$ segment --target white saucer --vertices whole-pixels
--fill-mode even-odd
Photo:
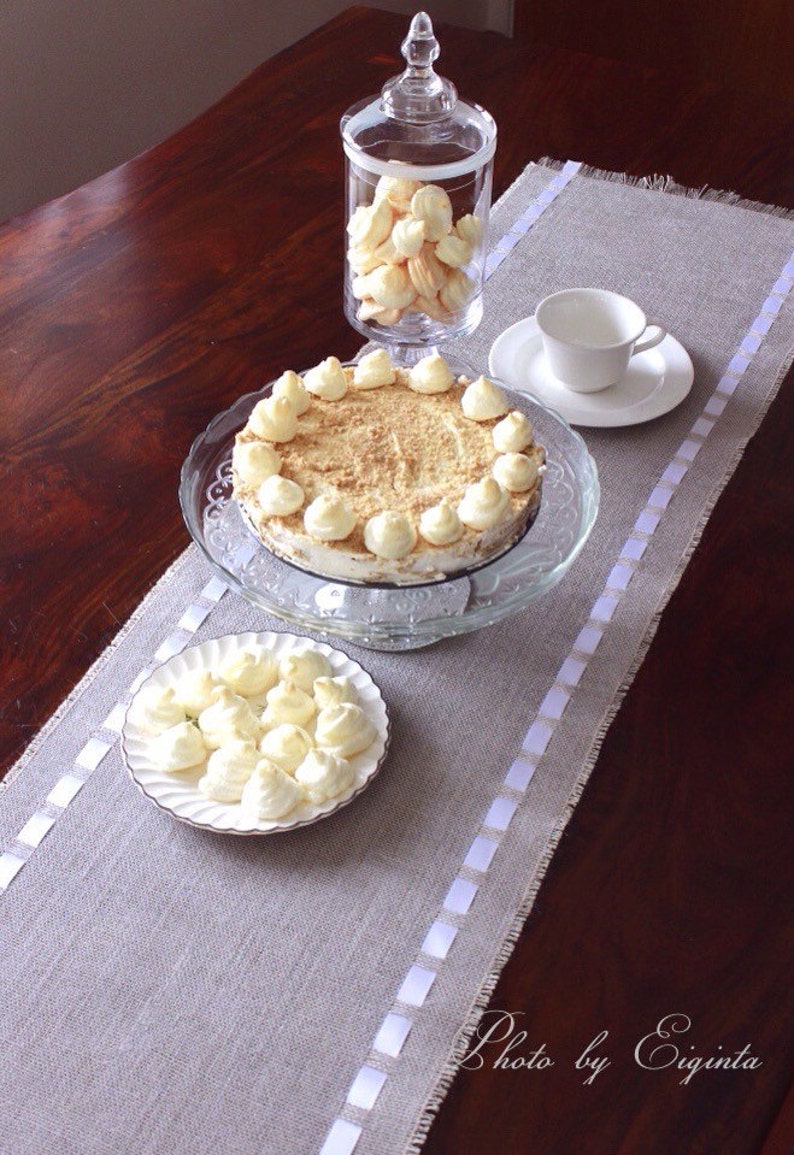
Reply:
[[[540,333],[534,316],[522,320],[504,331],[493,344],[489,358],[489,371],[514,389],[531,394],[555,410],[572,425],[592,427],[619,427],[645,422],[665,414],[680,404],[690,391],[694,377],[692,361],[681,344],[668,334],[659,345],[632,358],[628,372],[620,382],[596,393],[584,394],[572,391],[550,374],[545,357]]]

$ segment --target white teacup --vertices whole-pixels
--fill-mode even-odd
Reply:
[[[660,343],[667,334],[665,329],[655,322],[649,322],[640,307],[633,301],[612,291],[594,288],[574,288],[557,292],[543,299],[537,306],[535,318],[542,336],[546,358],[553,375],[573,391],[584,393],[600,391],[619,381],[626,374],[631,357]]]

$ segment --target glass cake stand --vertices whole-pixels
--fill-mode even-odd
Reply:
[[[537,440],[548,451],[540,511],[531,529],[511,550],[478,570],[429,585],[387,588],[349,584],[300,571],[271,553],[249,528],[232,496],[231,457],[235,434],[242,428],[257,401],[268,394],[270,388],[243,396],[214,419],[194,443],[181,470],[180,503],[191,536],[222,579],[257,608],[324,637],[339,636],[368,649],[402,651],[426,646],[448,637],[494,624],[520,611],[549,591],[562,577],[582,549],[594,522],[600,500],[597,468],[582,438],[554,411],[498,382],[508,396],[511,407],[525,412],[534,425]]]

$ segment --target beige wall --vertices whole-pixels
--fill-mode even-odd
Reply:
[[[349,5],[342,0],[289,0],[285,3],[253,0],[3,0],[0,19],[0,221],[68,191],[158,142],[205,109],[260,63]],[[406,0],[382,0],[374,6],[410,14],[424,7],[436,20],[511,33],[512,0],[429,0],[424,5]]]

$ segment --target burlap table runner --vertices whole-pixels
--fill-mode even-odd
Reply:
[[[556,287],[596,283],[629,293],[691,352],[697,374],[691,395],[677,410],[645,426],[585,434],[603,483],[601,513],[584,553],[553,593],[503,624],[402,656],[343,646],[376,677],[392,714],[394,741],[382,774],[352,806],[324,822],[291,834],[257,839],[214,836],[177,823],[143,799],[125,775],[117,741],[123,707],[140,672],[186,642],[245,629],[281,629],[214,580],[196,549],[182,556],[16,767],[0,800],[0,988],[3,1067],[0,1146],[6,1155],[130,1153],[393,1153],[417,1147],[535,894],[544,870],[594,761],[594,751],[715,500],[791,360],[794,225],[786,218],[739,204],[610,181],[575,167],[531,166],[496,208],[485,320],[464,351],[484,364],[494,337]]]

